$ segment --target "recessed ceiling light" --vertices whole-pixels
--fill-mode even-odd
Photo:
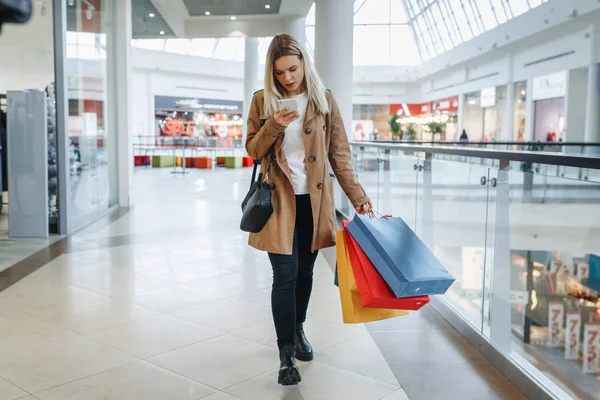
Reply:
[[[209,16],[211,13],[208,11],[206,11],[205,14],[207,16]]]
[[[154,18],[155,16],[155,14],[154,13],[150,13],[149,16],[150,18]]]
[[[160,31],[159,33],[160,35],[164,35],[166,33],[164,31]]]
[[[265,6],[266,9],[270,9],[271,6],[268,4],[266,5]]]
[[[230,19],[232,20],[236,20],[237,19],[236,16],[231,16]]]

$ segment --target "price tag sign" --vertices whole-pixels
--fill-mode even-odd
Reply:
[[[550,347],[562,347],[561,338],[563,330],[564,310],[564,304],[561,302],[551,302],[549,305],[549,317],[548,336],[548,340],[547,345]]]
[[[581,314],[578,312],[568,312],[567,315],[566,329],[565,348],[565,360],[575,360],[579,359],[580,338],[581,330]]]
[[[598,374],[599,359],[600,333],[600,325],[596,325],[586,324],[584,330],[583,370],[584,373],[589,374]]]

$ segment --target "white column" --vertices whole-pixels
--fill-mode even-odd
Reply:
[[[515,97],[515,83],[510,80],[507,85],[507,95],[505,111],[505,116],[504,127],[501,139],[499,140],[503,141],[513,141],[514,129],[514,119]]]
[[[118,103],[116,109],[118,152],[118,176],[119,204],[122,208],[131,206],[131,187],[133,176],[132,119],[132,99],[131,95],[132,91],[131,82],[132,71],[131,56],[132,22],[132,9],[131,0],[115,0],[115,21],[114,25],[115,39],[116,89]]]
[[[306,16],[291,16],[285,19],[285,32],[290,35],[294,37],[302,46],[305,46],[306,40]]]
[[[534,79],[530,77],[527,81],[526,96],[526,116],[525,123],[524,142],[533,141],[534,132],[535,112],[535,103],[533,99],[533,85]]]
[[[458,135],[457,136],[455,141],[458,141],[462,132],[464,128],[464,124],[463,121],[464,117],[465,101],[465,95],[466,94],[463,93],[459,94],[459,104],[457,114]]]
[[[245,142],[247,127],[247,118],[253,95],[255,91],[259,89],[258,86],[258,52],[259,38],[245,38],[245,51],[244,74],[244,90],[243,117],[244,121],[243,130],[243,141]]]
[[[513,141],[514,121],[515,95],[515,84],[513,81],[513,58],[511,54],[507,60],[507,80],[506,103],[504,119],[504,128],[502,133],[502,137],[498,140],[505,141]]]
[[[584,142],[600,142],[599,123],[598,115],[600,103],[600,95],[598,85],[598,36],[595,25],[590,25],[588,32],[589,36],[590,62],[588,67],[587,88],[587,96],[585,122],[584,137]]]
[[[316,0],[315,62],[317,70],[326,87],[331,90],[336,99],[342,115],[347,134],[351,136],[353,81],[353,40],[354,0]]]

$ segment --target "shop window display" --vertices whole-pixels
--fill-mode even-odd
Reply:
[[[190,146],[221,147],[240,147],[242,143],[243,128],[242,103],[238,101],[207,99],[183,98],[164,96],[155,96],[155,136],[150,139],[160,145],[185,144]]]

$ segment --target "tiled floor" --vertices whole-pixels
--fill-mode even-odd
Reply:
[[[316,351],[314,362],[300,364],[303,381],[299,386],[284,388],[276,383],[278,357],[269,305],[271,272],[267,256],[246,246],[246,234],[239,231],[239,202],[247,186],[248,170],[193,171],[185,177],[151,169],[136,171],[134,209],[105,228],[94,227],[72,237],[70,250],[0,294],[0,400],[30,399],[51,400],[240,400],[301,399],[305,400],[512,399],[525,398],[430,308],[397,319],[365,325],[343,325],[337,289],[333,284],[333,273],[324,256],[320,256],[316,265],[315,286],[305,330]]]
[[[61,236],[53,235],[46,239],[24,238],[9,238],[8,209],[5,204],[3,211],[0,215],[0,271],[1,271],[42,249],[48,246],[61,238]]]

